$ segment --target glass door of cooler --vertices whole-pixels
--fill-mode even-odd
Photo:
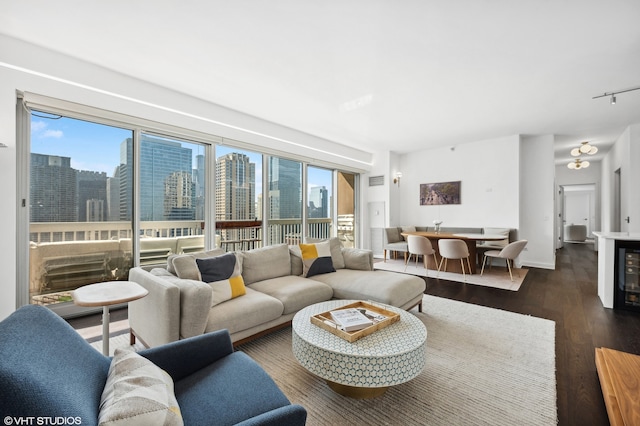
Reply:
[[[617,243],[616,258],[616,292],[614,300],[614,307],[616,308],[640,311],[640,242],[627,242],[621,241]]]

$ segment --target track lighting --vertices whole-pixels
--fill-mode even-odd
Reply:
[[[633,88],[622,90],[611,92],[606,92],[601,95],[595,96],[591,99],[595,99],[603,97],[609,97],[610,95],[610,104],[615,106],[616,102],[616,94],[624,93],[637,90],[640,90],[640,87],[636,87],[634,88]]]

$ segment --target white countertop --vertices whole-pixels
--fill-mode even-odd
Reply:
[[[619,240],[635,240],[640,241],[640,232],[603,232],[598,231],[592,233],[601,238]]]

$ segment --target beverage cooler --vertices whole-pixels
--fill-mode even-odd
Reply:
[[[614,308],[640,311],[640,242],[616,240],[615,273],[615,283]]]

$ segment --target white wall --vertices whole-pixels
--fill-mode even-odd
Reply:
[[[601,220],[603,232],[609,232],[613,230],[615,206],[615,198],[614,177],[616,170],[621,169],[621,217],[630,217],[630,224],[623,220],[621,224],[621,232],[640,232],[640,199],[638,187],[640,180],[640,133],[640,123],[627,127],[602,161],[601,178]]]
[[[544,136],[521,137],[520,150],[520,209],[519,213],[520,221],[519,238],[529,240],[527,246],[518,259],[524,265],[555,270],[555,188],[554,135],[542,135]]]
[[[519,192],[518,178],[519,162],[519,135],[457,145],[453,149],[449,147],[415,152],[401,156],[401,171],[403,175],[400,190],[400,201],[401,211],[400,220],[391,225],[433,226],[433,220],[438,219],[443,221],[442,227],[500,227],[519,228]],[[420,184],[461,180],[461,205],[428,206],[419,206],[419,192]]]
[[[369,171],[373,162],[373,155],[293,130],[165,89],[62,55],[4,36],[0,36],[0,141],[9,147],[0,149],[0,172],[3,183],[0,187],[0,199],[4,200],[5,206],[0,211],[0,270],[4,271],[0,285],[0,320],[16,309],[16,288],[18,255],[16,251],[16,239],[23,237],[16,234],[17,216],[25,211],[18,206],[17,184],[18,174],[16,168],[18,162],[16,140],[16,91],[24,91],[171,125],[253,144],[257,147],[291,153],[318,161],[342,166],[346,169]]]

